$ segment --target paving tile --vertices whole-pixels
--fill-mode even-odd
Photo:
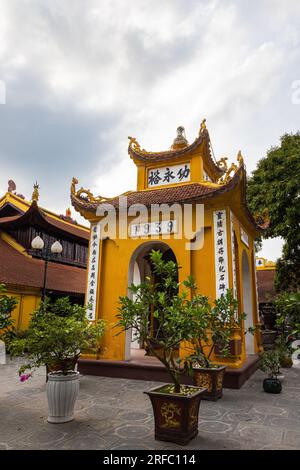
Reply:
[[[272,427],[272,428],[277,427],[288,430],[300,430],[300,419],[283,418],[270,416],[266,418],[265,424]]]
[[[17,372],[20,361],[16,360],[8,365],[0,365],[0,449],[132,449],[198,450],[255,449],[300,449],[300,368],[284,369],[283,392],[279,395],[266,394],[262,388],[263,374],[258,370],[240,390],[225,389],[223,398],[215,402],[201,401],[199,417],[199,435],[184,447],[171,443],[154,440],[154,425],[152,407],[149,399],[143,392],[159,384],[154,382],[90,376],[82,376],[80,380],[80,390],[75,409],[75,419],[71,422],[57,425],[46,422],[48,413],[44,367],[36,371],[33,378],[23,384],[19,382]]]
[[[272,428],[268,426],[258,425],[251,424],[239,423],[236,429],[233,434],[235,438],[236,437],[254,442],[255,441],[257,445],[268,444],[274,444],[276,445],[281,443],[284,433],[283,429],[277,428]]]
[[[284,443],[299,450],[300,450],[300,427],[299,425],[298,431],[287,431],[285,434],[284,439]]]

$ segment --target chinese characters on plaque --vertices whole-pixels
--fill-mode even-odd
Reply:
[[[172,165],[168,167],[164,167],[156,168],[148,170],[148,187],[155,187],[175,183],[186,182],[190,181],[190,163],[185,163],[177,165]]]
[[[231,252],[232,266],[233,286],[233,295],[236,300],[237,298],[237,289],[236,270],[235,250],[234,233],[234,217],[232,212],[230,210],[230,223],[231,243]],[[238,312],[237,310],[234,315],[237,316]]]
[[[228,265],[227,243],[226,226],[226,210],[220,210],[218,211],[214,211],[214,233],[215,255],[216,286],[216,299],[226,294],[227,289],[229,288]]]
[[[87,316],[89,320],[95,320],[96,314],[97,287],[98,269],[99,250],[100,238],[100,223],[96,224],[92,224],[91,227],[90,250],[89,258],[88,271],[88,284],[87,289],[86,302],[90,307],[87,311]]]

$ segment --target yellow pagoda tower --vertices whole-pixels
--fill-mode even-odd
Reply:
[[[121,368],[122,361],[129,361],[145,354],[142,346],[133,342],[131,332],[118,334],[113,325],[117,322],[118,297],[128,294],[128,285],[141,282],[152,273],[148,255],[152,249],[160,249],[167,259],[176,260],[181,267],[178,273],[179,283],[192,274],[197,284],[198,292],[209,297],[211,301],[225,293],[228,288],[232,289],[239,304],[238,316],[242,311],[247,314],[243,329],[259,325],[257,299],[254,240],[262,232],[246,205],[246,172],[241,151],[237,155],[237,163],[227,164],[227,157],[216,161],[212,154],[209,134],[203,119],[198,135],[192,144],[188,144],[183,127],[177,128],[177,135],[168,151],[152,152],[143,150],[135,138],[129,137],[128,152],[137,169],[137,189],[112,198],[96,197],[88,190],[75,188],[78,182],[74,177],[71,188],[71,200],[74,207],[91,224],[86,299],[90,306],[88,314],[91,321],[101,317],[107,321],[107,328],[101,353],[91,361],[94,374],[97,364],[117,362]],[[229,367],[234,377],[238,377],[238,371],[250,370],[256,359],[256,355],[261,349],[259,328],[255,334],[244,335],[243,330],[237,330],[231,342],[230,357],[224,361]],[[110,375],[107,371],[98,375]],[[179,353],[184,356],[184,347]]]

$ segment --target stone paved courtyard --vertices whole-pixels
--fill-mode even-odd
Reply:
[[[76,407],[76,418],[73,422],[62,424],[47,424],[47,401],[45,391],[45,373],[42,369],[35,372],[34,377],[24,384],[20,383],[17,376],[17,364],[8,360],[8,365],[0,365],[0,449],[103,449],[107,450],[120,449],[170,449],[182,449],[182,447],[170,443],[155,441],[153,437],[154,429],[151,405],[148,397],[141,392],[155,386],[155,382],[149,382],[102,377],[82,376],[80,382],[80,391]],[[200,407],[199,434],[185,449],[300,449],[300,366],[281,370],[284,375],[283,390],[280,395],[265,394],[262,389],[263,374],[259,371],[239,390],[225,389],[223,398],[217,402],[202,401]]]

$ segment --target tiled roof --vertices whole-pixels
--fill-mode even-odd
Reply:
[[[45,227],[47,225],[54,230],[58,230],[78,239],[89,240],[89,231],[79,228],[78,226],[67,223],[61,220],[58,220],[46,214],[43,210],[38,207],[36,203],[33,203],[25,213],[16,216],[4,217],[0,218],[0,228],[6,229],[18,227],[22,225],[31,223],[35,222],[40,223]]]
[[[217,166],[212,157],[210,147],[210,139],[208,131],[204,129],[200,134],[195,140],[194,142],[186,147],[176,150],[170,150],[158,152],[148,152],[143,150],[139,150],[130,145],[128,148],[128,152],[132,159],[136,159],[142,161],[149,162],[168,161],[178,157],[183,157],[189,154],[196,149],[204,142],[205,148],[205,155],[203,156],[209,166],[219,177],[223,175],[224,170]]]
[[[195,183],[182,184],[177,186],[160,188],[148,190],[134,191],[130,191],[117,196],[116,197],[103,200],[103,203],[111,204],[118,209],[119,199],[122,196],[126,196],[128,205],[135,204],[143,204],[147,206],[153,204],[159,204],[166,203],[171,204],[176,202],[181,203],[195,201],[207,198],[227,192],[237,185],[241,178],[243,169],[241,168],[234,176],[230,182],[225,185],[215,186],[211,186],[207,184]],[[84,198],[81,198],[71,193],[71,201],[76,210],[84,210],[95,213],[100,203],[90,202]]]
[[[59,215],[53,212],[38,205],[36,201],[31,202],[26,200],[20,197],[13,193],[7,192],[4,196],[0,197],[0,221],[4,220],[4,217],[1,217],[1,213],[5,212],[5,208],[9,206],[21,214],[27,213],[33,206],[37,208],[44,215],[46,219],[50,224],[53,221],[61,222],[57,226],[61,228],[62,226],[66,232],[82,234],[83,238],[89,239],[89,228],[77,223],[76,221],[71,218],[68,218],[62,215]],[[72,226],[76,228],[75,232],[72,232]]]
[[[177,186],[160,188],[150,190],[130,191],[113,198],[103,199],[102,204],[109,204],[118,210],[119,206],[119,199],[122,195],[127,197],[127,206],[134,204],[142,204],[146,206],[153,204],[162,204],[185,203],[203,201],[215,197],[233,190],[241,181],[241,201],[246,215],[251,224],[255,227],[256,230],[261,232],[262,228],[256,223],[246,204],[246,173],[244,167],[241,166],[230,181],[226,184],[217,186],[211,186],[207,184],[195,183],[182,184]],[[82,198],[71,192],[71,202],[75,209],[83,214],[88,211],[94,217],[99,206],[99,202],[91,202],[86,198]]]
[[[161,204],[165,203],[167,204],[177,202],[186,202],[204,197],[215,192],[221,188],[201,185],[200,183],[193,183],[184,185],[165,188],[141,191],[135,191],[126,193],[128,205],[137,204],[142,204],[148,206],[152,204]],[[115,197],[107,202],[117,208],[119,204],[119,197]]]
[[[43,284],[44,268],[44,261],[30,258],[23,255],[5,242],[0,237],[0,282],[7,284],[28,287],[42,288]],[[69,293],[77,293],[84,294],[85,290],[86,276],[86,269],[75,267],[58,263],[49,262],[48,266],[47,281],[47,289],[50,290]]]

